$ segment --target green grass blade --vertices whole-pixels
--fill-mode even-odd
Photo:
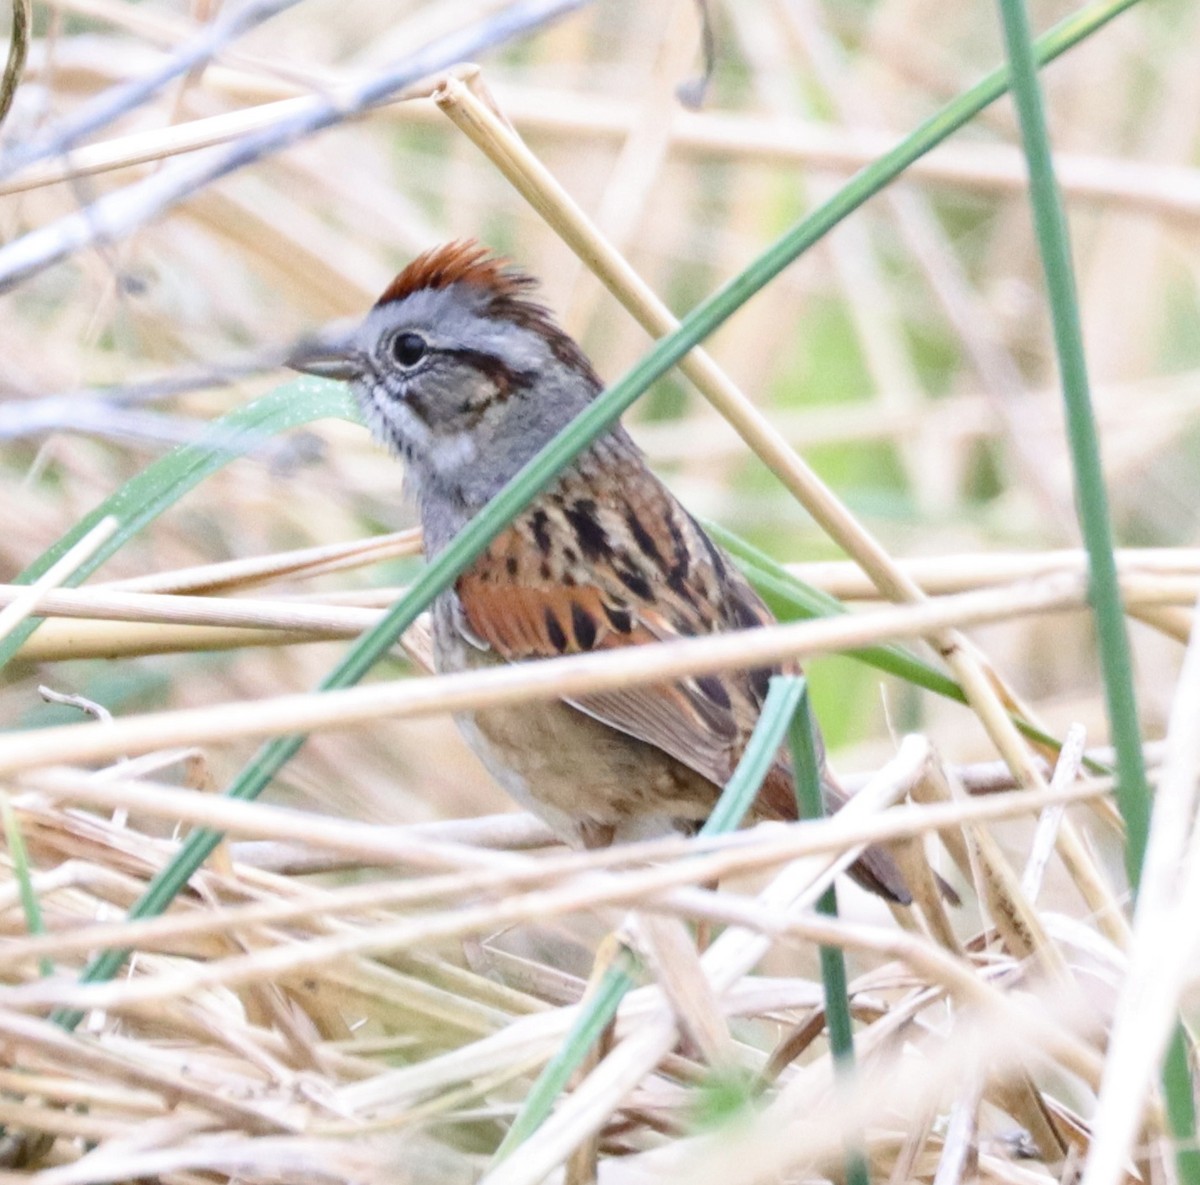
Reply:
[[[788,740],[793,762],[798,817],[805,820],[819,820],[825,816],[820,770],[821,764],[806,682],[802,676],[774,676],[771,683],[790,684],[796,689],[796,707],[789,722]],[[835,1059],[851,1066],[854,1060],[851,1018],[848,1003],[844,960],[840,947],[823,947],[821,951],[830,1042]],[[831,917],[837,917],[836,892],[832,885],[819,897],[817,911]]]
[[[1014,95],[1030,177],[1030,200],[1050,305],[1061,378],[1078,511],[1088,559],[1090,596],[1095,617],[1110,733],[1117,757],[1116,800],[1125,824],[1125,864],[1135,896],[1140,882],[1149,830],[1150,806],[1126,625],[1121,602],[1106,488],[1089,387],[1067,223],[1055,174],[1027,12],[1023,0],[999,0]],[[1196,1127],[1194,1088],[1184,1032],[1178,1025],[1161,1070],[1167,1116],[1176,1149],[1176,1164],[1181,1180],[1193,1185],[1200,1182],[1200,1153],[1194,1146]]]
[[[1166,1108],[1167,1121],[1174,1141],[1175,1159],[1180,1181],[1187,1185],[1196,1185],[1200,1180],[1200,1151],[1196,1146],[1197,1123],[1189,1041],[1186,1029],[1182,1023],[1176,1025],[1165,1054],[1161,1077]]]
[[[157,916],[166,910],[174,898],[183,888],[194,871],[199,868],[223,838],[223,833],[198,828],[187,836],[175,857],[150,883],[145,892],[129,910],[127,916],[130,921]],[[94,957],[80,974],[79,983],[103,983],[115,977],[131,953],[128,948],[109,948]],[[58,1009],[52,1015],[52,1019],[67,1031],[74,1030],[83,1019],[84,1012],[72,1009]]]
[[[705,836],[725,834],[738,828],[749,810],[784,741],[788,726],[803,693],[803,685],[773,679],[760,716],[735,771],[710,815],[701,828],[699,834]]]
[[[1126,866],[1135,894],[1140,878],[1148,832],[1150,809],[1128,643],[1115,559],[1108,500],[1090,394],[1066,220],[1054,171],[1027,17],[1022,0],[1001,0],[1000,4],[1014,83],[1014,93],[1030,175],[1030,196],[1051,311],[1065,407],[1077,505],[1088,561],[1091,600],[1095,614],[1111,735],[1117,758],[1117,801],[1126,825]]]
[[[32,876],[26,847],[20,827],[8,795],[0,791],[0,818],[2,818],[3,830],[24,915],[27,932],[33,936],[46,933],[39,902],[32,883]],[[53,965],[46,958],[40,962],[40,972],[46,978],[54,973]]]
[[[107,516],[114,516],[120,525],[111,538],[64,583],[75,588],[124,546],[129,540],[208,476],[278,433],[318,419],[335,417],[360,422],[347,391],[342,385],[306,377],[287,384],[215,421],[206,439],[179,448],[154,462],[91,512],[16,577],[14,583],[31,584]],[[32,618],[0,642],[0,667],[7,663],[41,622]]]
[[[801,676],[775,676],[771,684],[787,682],[796,687],[798,702],[791,718],[788,737],[793,763],[798,816],[802,819],[821,819],[826,813],[821,789],[820,760],[806,682]],[[821,945],[819,952],[826,1007],[826,1020],[832,1057],[844,1085],[854,1074],[853,1031],[844,954],[840,947]],[[868,1166],[861,1148],[855,1147],[846,1150],[846,1179],[849,1185],[869,1185]],[[832,883],[817,901],[817,911],[835,919],[838,913],[836,889]]]

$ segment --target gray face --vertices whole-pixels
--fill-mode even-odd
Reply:
[[[490,294],[477,286],[461,283],[442,289],[423,289],[373,310],[353,336],[350,351],[356,372],[353,385],[372,431],[404,457],[421,502],[434,493],[476,508],[493,494],[596,394],[599,385],[585,362],[582,371],[563,350],[560,332],[544,319],[488,316]]]

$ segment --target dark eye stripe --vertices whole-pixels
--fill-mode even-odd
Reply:
[[[531,389],[537,377],[534,373],[513,368],[496,355],[465,347],[443,349],[439,351],[442,355],[463,362],[485,375],[495,387],[494,398],[502,401],[510,398],[513,394]]]

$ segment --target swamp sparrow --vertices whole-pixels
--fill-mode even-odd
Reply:
[[[421,255],[399,274],[358,328],[339,342],[302,350],[290,363],[297,369],[350,382],[373,432],[405,460],[409,487],[419,505],[427,555],[438,554],[488,501],[601,391],[602,384],[580,348],[529,295],[536,282],[470,241],[450,243]],[[619,424],[602,435],[512,522],[433,605],[434,662],[444,672],[756,627],[774,619],[733,563],[650,471],[639,451]],[[569,700],[484,709],[457,717],[462,733],[497,781],[569,842],[594,847],[620,840],[692,830],[707,817],[740,757],[761,710],[773,667],[598,692]],[[902,877],[887,851],[870,847],[850,869],[859,883],[894,902],[911,900]],[[791,769],[782,753],[765,780],[752,813],[755,819],[795,819]],[[824,793],[835,809],[846,797],[824,770]]]

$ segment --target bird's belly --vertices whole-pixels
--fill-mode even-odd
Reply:
[[[459,714],[455,718],[465,739],[499,783],[522,805],[541,816],[563,839],[588,846],[664,833],[705,818],[716,796],[716,787],[660,750],[621,733],[560,702],[552,701]]]
[[[539,816],[567,842],[588,847],[664,834],[683,828],[688,830],[708,816],[719,789],[710,781],[656,747],[625,734],[560,701],[541,701],[455,714],[455,720],[466,741],[501,786],[523,806]],[[504,665],[500,659],[465,645],[437,655],[439,670],[446,671]]]

